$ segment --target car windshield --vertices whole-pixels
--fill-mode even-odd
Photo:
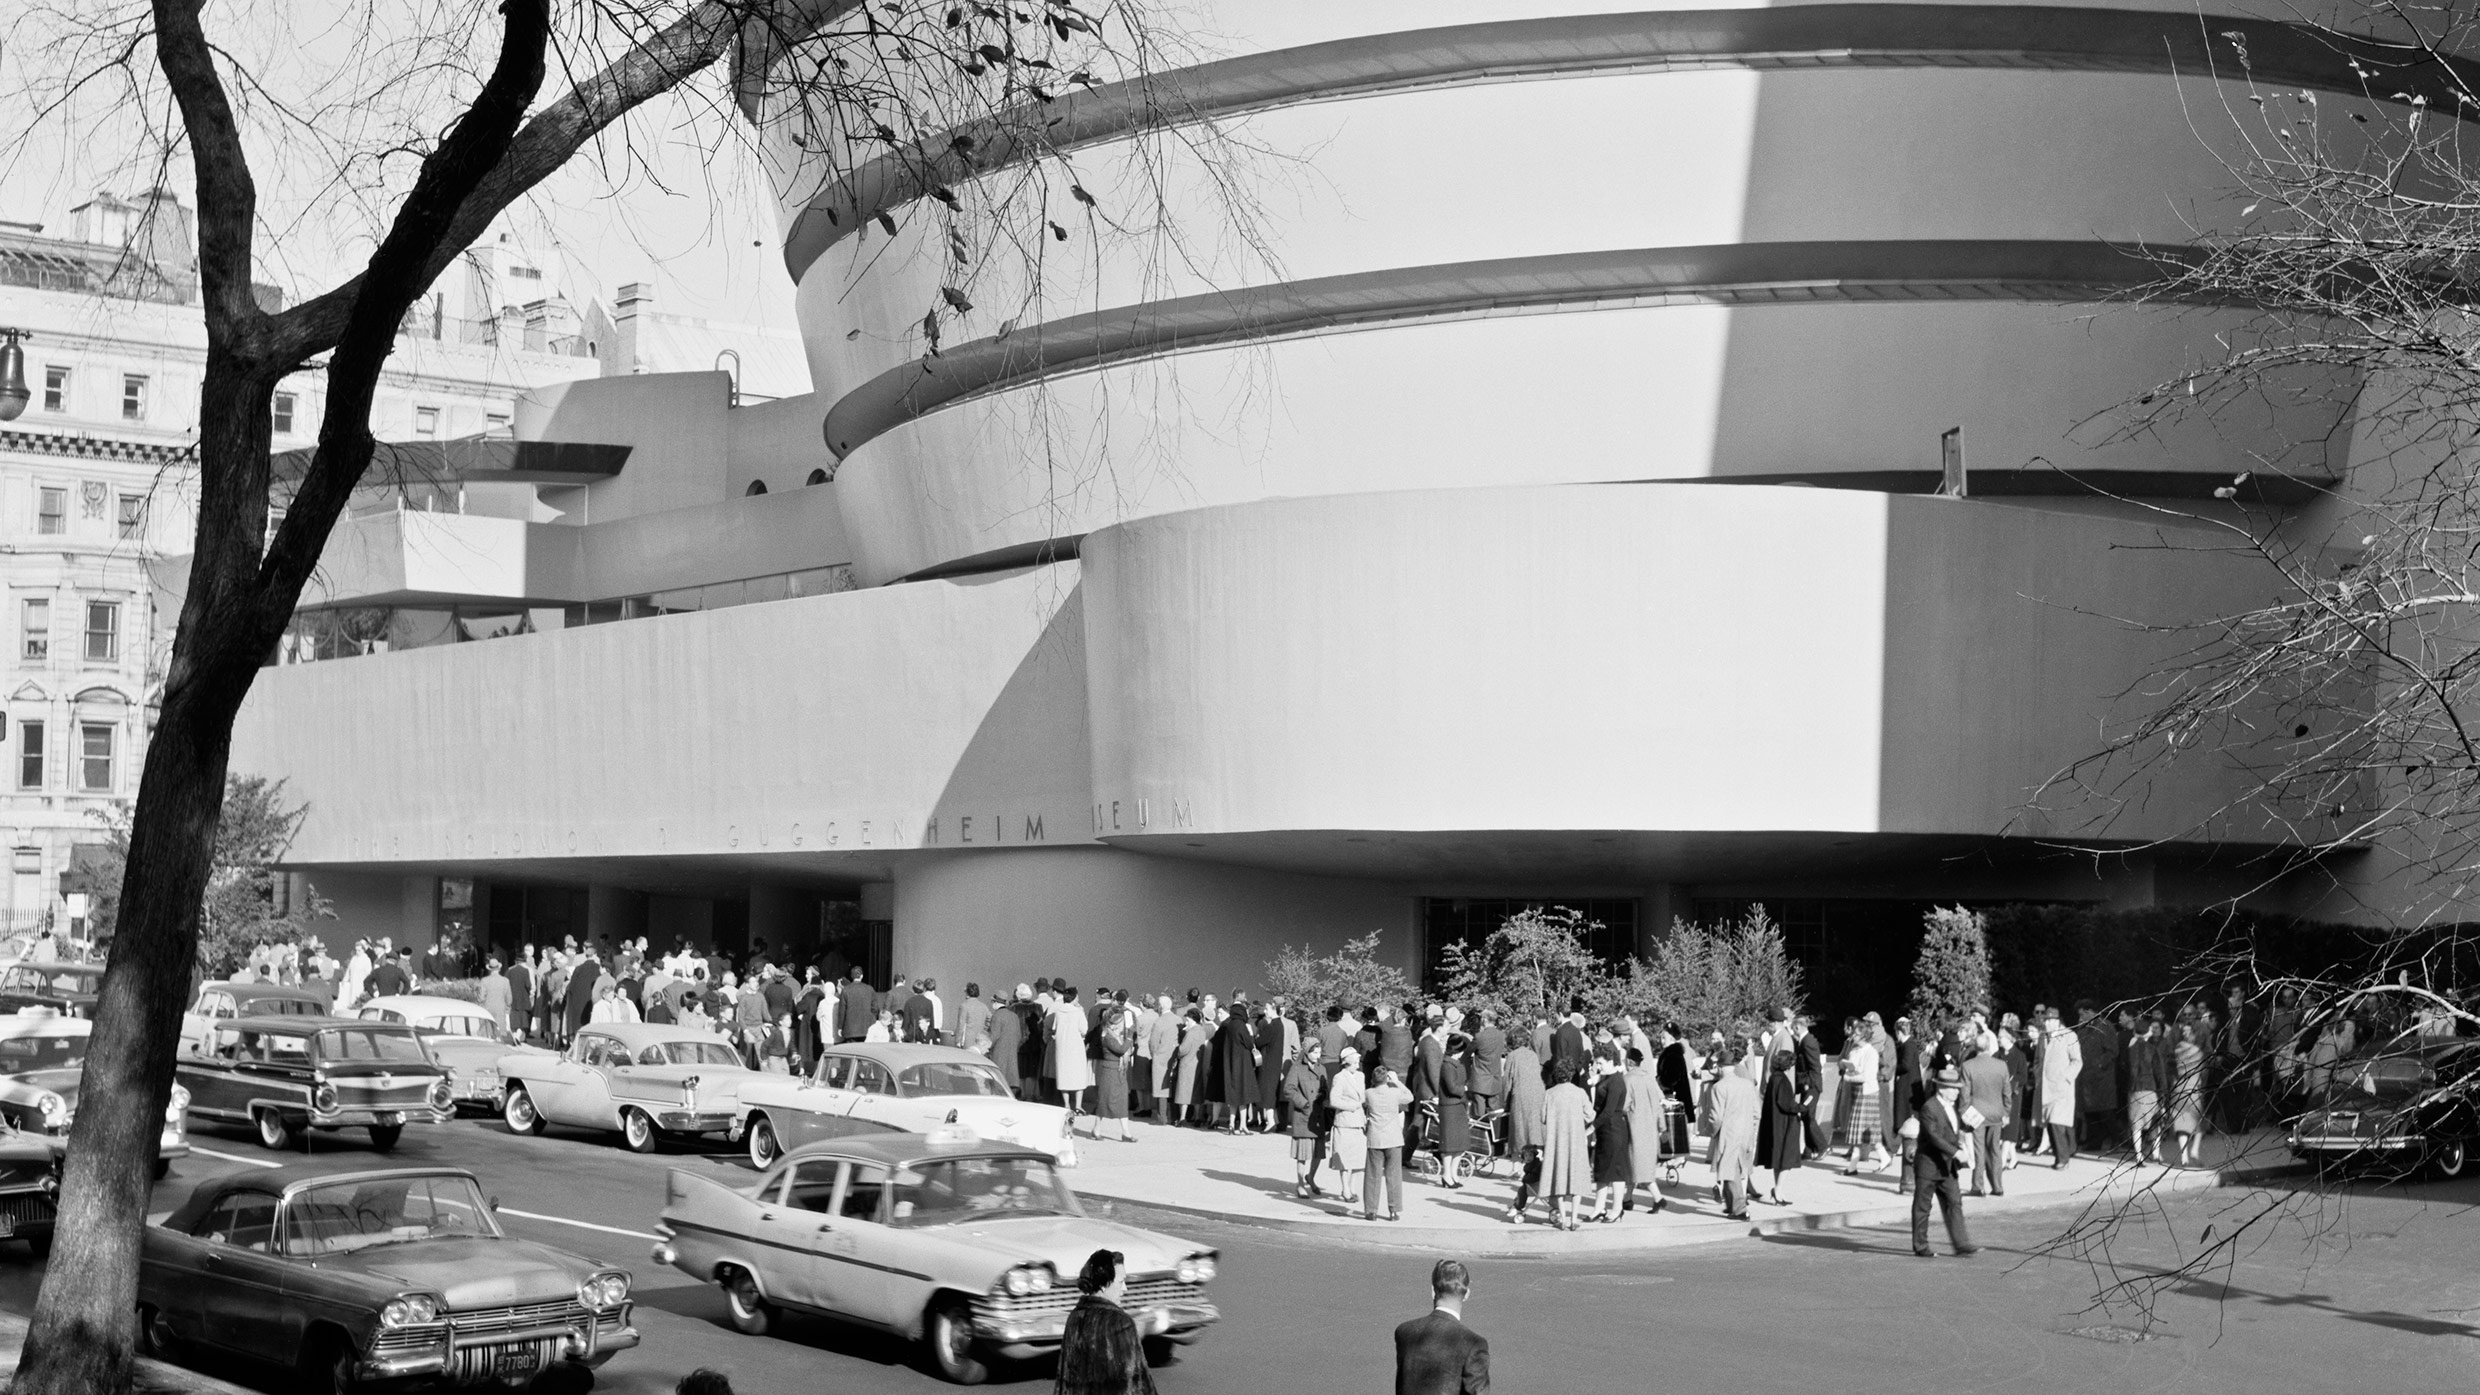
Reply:
[[[898,1078],[900,1095],[910,1098],[959,1095],[1008,1097],[1009,1093],[1003,1079],[993,1066],[971,1062],[935,1062],[913,1066],[902,1071]]]
[[[1083,1215],[1082,1209],[1048,1160],[1016,1157],[975,1157],[918,1162],[900,1169],[895,1176],[895,1200],[890,1223],[902,1227],[925,1227],[964,1222],[978,1222],[1006,1216]]]
[[[65,970],[45,971],[23,966],[11,969],[6,984],[7,988],[23,991],[46,992],[91,993],[98,975],[87,971]]]
[[[46,1069],[73,1067],[81,1062],[86,1052],[88,1038],[84,1036],[59,1035],[55,1036],[23,1036],[0,1040],[0,1075],[11,1075]]]
[[[676,1040],[651,1045],[641,1050],[638,1060],[640,1065],[685,1065],[739,1067],[744,1064],[733,1047],[722,1041]]]
[[[419,1040],[411,1034],[355,1029],[333,1029],[318,1032],[319,1051],[323,1060],[330,1062],[363,1061],[426,1063],[428,1058]]]
[[[374,1246],[440,1238],[498,1237],[500,1233],[473,1179],[456,1174],[393,1177],[316,1186],[295,1194],[287,1204],[284,1229],[287,1253],[306,1255],[336,1254]]]

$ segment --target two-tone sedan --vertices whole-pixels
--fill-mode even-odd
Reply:
[[[740,1117],[738,1091],[764,1075],[747,1069],[736,1047],[720,1036],[690,1027],[636,1023],[604,1023],[581,1028],[564,1054],[523,1053],[503,1056],[498,1064],[503,1090],[501,1113],[510,1131],[537,1135],[549,1124],[619,1133],[632,1151],[651,1152],[665,1134],[729,1135]]]
[[[2405,1177],[2424,1166],[2448,1180],[2468,1171],[2471,1151],[2480,1144],[2480,1113],[2471,1096],[2480,1080],[2480,1043],[2467,1038],[2429,1038],[2407,1035],[2364,1056],[2336,1064],[2332,1087],[2318,1106],[2305,1112],[2292,1126],[2286,1143],[2294,1156],[2323,1166],[2384,1169]]]
[[[0,973],[0,1013],[46,1012],[75,1017],[91,1017],[106,967],[100,963],[30,962],[16,963]]]
[[[76,1114],[84,1060],[94,1024],[84,1019],[34,1014],[0,1017],[0,1117],[15,1129],[64,1141]],[[173,1085],[153,1171],[158,1180],[167,1175],[173,1160],[189,1155],[185,1115],[190,1101],[187,1088]]]
[[[1065,1167],[1077,1162],[1071,1112],[1061,1107],[1018,1100],[988,1057],[957,1048],[907,1043],[860,1043],[829,1048],[809,1077],[768,1075],[742,1086],[739,1097],[745,1114],[740,1126],[753,1165],[765,1169],[784,1151],[833,1137],[891,1131],[922,1133],[943,1125],[962,1125],[983,1138],[1038,1149]]]
[[[208,1119],[254,1126],[264,1147],[280,1150],[306,1140],[312,1132],[366,1127],[374,1146],[383,1152],[394,1147],[408,1123],[447,1123],[453,1119],[453,1093],[442,1069],[433,1060],[410,1026],[325,1017],[263,1017],[240,1019],[217,1030],[212,1052],[180,1060],[176,1078],[190,1093],[190,1112]]]
[[[1078,1295],[1073,1279],[1095,1249],[1114,1249],[1126,1257],[1128,1310],[1157,1364],[1220,1318],[1204,1289],[1217,1273],[1218,1252],[1171,1236],[1088,1217],[1048,1154],[1037,1150],[982,1140],[958,1126],[923,1133],[854,1136],[793,1150],[746,1187],[731,1187],[698,1172],[672,1169],[653,1258],[723,1288],[735,1328],[763,1335],[783,1309],[824,1314],[925,1341],[941,1374],[960,1384],[980,1381],[992,1356],[1023,1360],[1057,1348]]]
[[[193,1005],[184,1013],[180,1049],[183,1054],[204,1054],[212,1048],[216,1029],[238,1018],[268,1016],[328,1016],[331,1005],[323,991],[256,981],[213,981],[202,984]]]
[[[626,1270],[505,1234],[472,1173],[449,1167],[318,1174],[294,1167],[226,1175],[203,1182],[169,1218],[146,1229],[138,1289],[140,1340],[148,1354],[176,1358],[188,1348],[209,1348],[290,1369],[294,1379],[277,1388],[332,1395],[371,1383],[404,1381],[520,1385],[559,1361],[598,1366],[637,1342]]]
[[[410,1025],[423,1040],[433,1059],[447,1070],[457,1106],[475,1106],[496,1112],[504,1105],[499,1061],[512,1054],[554,1059],[558,1053],[526,1045],[522,1039],[501,1025],[488,1010],[471,1001],[441,996],[408,994],[373,998],[358,1010],[362,1019]]]

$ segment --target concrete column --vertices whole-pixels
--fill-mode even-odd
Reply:
[[[1690,911],[1690,903],[1675,883],[1660,883],[1645,887],[1641,903],[1636,950],[1637,955],[1649,957],[1657,946],[1669,935],[1675,919],[1683,917]]]
[[[817,917],[815,897],[799,890],[754,882],[749,889],[749,932],[752,946],[759,938],[765,941],[772,956],[780,960],[788,955],[799,955],[815,938]]]

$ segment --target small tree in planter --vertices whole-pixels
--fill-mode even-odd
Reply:
[[[1284,945],[1275,959],[1264,966],[1267,990],[1311,1014],[1322,1014],[1327,1007],[1338,1004],[1351,1008],[1383,1003],[1400,1004],[1413,996],[1412,982],[1402,971],[1376,957],[1382,932],[1375,930],[1364,936],[1347,941],[1336,953],[1314,957],[1306,950]]]
[[[1970,1011],[1990,1005],[1991,972],[1985,915],[1958,906],[1932,909],[1924,918],[1925,932],[1915,969],[1915,984],[1908,1003],[1908,1012],[1925,1032],[1935,1025],[1961,1020]]]

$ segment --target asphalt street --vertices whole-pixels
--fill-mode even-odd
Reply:
[[[1492,1340],[1499,1391],[1701,1390],[1734,1392],[2111,1391],[2250,1392],[2468,1388],[2479,1335],[2480,1182],[2290,1196],[2231,1188],[2191,1195],[2109,1231],[2106,1253],[2040,1254],[2077,1218],[2068,1209],[1989,1219],[1975,1228],[1982,1255],[1920,1261],[1890,1228],[1738,1240],[1629,1257],[1478,1261],[1468,1320]],[[727,1370],[741,1392],[881,1392],[943,1388],[915,1352],[891,1338],[824,1322],[793,1321],[778,1337],[745,1338],[726,1327],[720,1294],[646,1258],[670,1165],[747,1175],[739,1156],[673,1149],[641,1158],[612,1141],[556,1130],[542,1138],[514,1138],[497,1121],[467,1120],[441,1129],[411,1129],[393,1156],[373,1153],[357,1134],[321,1136],[309,1158],[335,1170],[403,1162],[454,1162],[480,1175],[511,1232],[632,1268],[644,1345],[604,1367],[598,1390],[652,1394],[699,1365]],[[1121,1208],[1119,1217],[1221,1247],[1224,1273],[1213,1289],[1225,1320],[1157,1379],[1165,1395],[1389,1389],[1392,1325],[1424,1308],[1430,1255]],[[2094,1307],[2103,1287],[2164,1271],[2270,1202],[2284,1210],[2211,1275],[2172,1282],[2149,1306]],[[169,1210],[200,1177],[280,1160],[237,1130],[207,1129],[155,1199]],[[29,1312],[41,1272],[19,1246],[0,1246],[0,1308]],[[994,1386],[1046,1391],[1051,1373],[1038,1365],[998,1371]],[[281,1395],[283,1373],[217,1366],[214,1373]]]

